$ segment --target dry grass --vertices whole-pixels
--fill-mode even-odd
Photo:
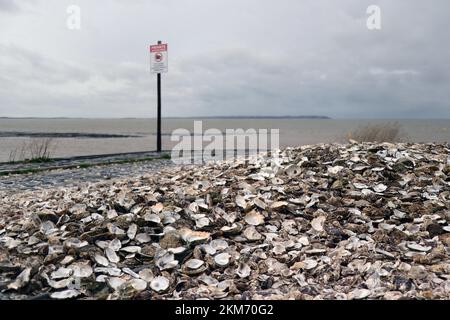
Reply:
[[[387,142],[399,142],[403,141],[402,126],[397,122],[390,123],[376,124],[370,124],[366,126],[358,128],[354,131],[347,134],[347,140],[354,140],[358,142],[380,142],[378,143]]]
[[[45,139],[32,139],[31,141],[23,143],[10,152],[9,161],[10,162],[26,161],[31,162],[46,162],[50,161],[51,155],[54,149],[54,140],[51,138],[47,138]]]

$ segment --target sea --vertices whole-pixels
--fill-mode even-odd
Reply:
[[[0,123],[0,162],[18,161],[21,153],[25,153],[33,141],[51,140],[50,156],[56,158],[151,151],[156,150],[156,139],[157,124],[156,119],[85,119],[1,118]],[[342,119],[244,118],[210,118],[204,119],[171,118],[162,120],[162,144],[164,150],[170,150],[180,142],[172,137],[173,132],[187,132],[194,135],[194,123],[201,126],[202,132],[212,128],[224,133],[228,130],[244,129],[242,130],[254,129],[260,133],[265,129],[269,133],[279,129],[279,147],[295,146],[322,143],[345,142],[350,133],[370,125],[382,125],[387,123],[395,125],[400,129],[401,140],[408,142],[431,142],[444,143],[450,141],[450,119],[406,120],[388,120]],[[186,129],[181,131],[177,129]]]

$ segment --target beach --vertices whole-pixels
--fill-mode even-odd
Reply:
[[[346,144],[321,144],[288,148],[270,156],[262,154],[247,160],[242,159],[193,166],[174,166],[152,161],[155,166],[146,173],[147,162],[134,163],[135,169],[111,179],[83,179],[83,172],[91,174],[95,167],[70,169],[78,179],[37,190],[0,191],[0,296],[4,299],[48,298],[53,299],[243,299],[448,299],[450,295],[450,261],[448,252],[450,244],[450,164],[448,144],[354,143]]]

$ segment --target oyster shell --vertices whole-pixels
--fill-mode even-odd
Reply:
[[[166,277],[162,276],[158,276],[151,281],[150,284],[151,289],[157,292],[161,292],[166,291],[169,287],[170,282],[169,281]]]
[[[219,266],[221,267],[225,267],[226,266],[230,263],[230,259],[231,257],[229,253],[225,252],[226,253],[221,253],[216,255],[214,258],[215,263]]]
[[[256,226],[260,225],[264,223],[264,216],[261,214],[255,211],[252,211],[248,213],[247,214],[244,218],[245,222],[250,225]]]
[[[60,291],[51,293],[50,296],[53,299],[59,300],[72,299],[78,297],[80,294],[80,292],[76,290],[72,289],[67,289],[69,290]]]

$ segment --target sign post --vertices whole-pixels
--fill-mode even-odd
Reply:
[[[158,41],[158,44],[150,46],[150,55],[151,73],[157,74],[157,152],[161,152],[162,150],[161,109],[161,73],[168,73],[168,45]]]

